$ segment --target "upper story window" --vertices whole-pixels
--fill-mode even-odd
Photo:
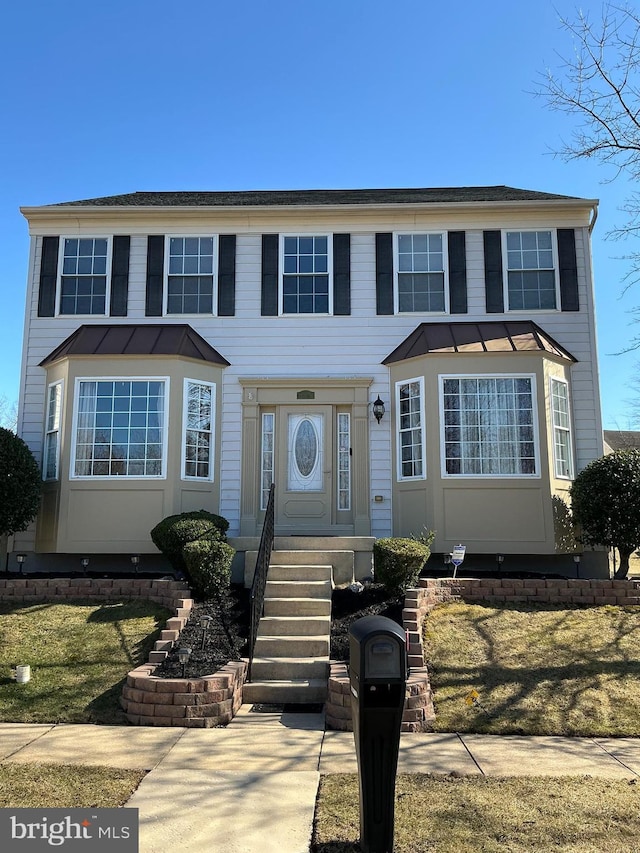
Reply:
[[[534,476],[538,475],[534,376],[464,376],[460,377],[442,377],[442,426],[444,442],[443,474],[463,476]]]
[[[332,245],[328,235],[305,236],[283,236],[281,243],[282,261],[282,283],[281,310],[283,314],[328,314],[332,312],[332,300],[330,274],[332,263]]]
[[[573,461],[568,384],[562,380],[551,378],[551,399],[554,453],[554,465],[556,478],[573,479]]]
[[[506,231],[504,237],[506,248],[506,300],[509,310],[542,310],[555,309],[558,304],[556,265],[555,261],[554,234],[550,229],[542,231]]]
[[[422,479],[426,476],[425,461],[424,401],[424,385],[422,377],[404,382],[396,383],[396,396],[398,460],[398,480]]]
[[[109,248],[109,240],[105,238],[64,238],[61,259],[59,303],[59,315],[105,315],[107,303]]]
[[[57,480],[59,475],[59,441],[61,418],[62,386],[61,381],[50,385],[48,389],[46,417],[43,468],[43,479],[47,481]]]
[[[158,478],[164,476],[166,449],[166,409],[165,402],[168,380],[162,379],[81,379],[76,382],[75,419],[71,477],[76,478],[103,477]]]
[[[446,257],[447,253],[445,233],[405,233],[396,235],[396,312],[407,312],[442,313],[447,310],[445,281],[446,277]]]
[[[166,295],[166,314],[212,314],[214,309],[215,241],[214,237],[168,237],[168,253]]]

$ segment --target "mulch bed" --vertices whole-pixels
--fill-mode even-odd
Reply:
[[[332,615],[330,657],[337,661],[349,661],[349,633],[351,625],[358,619],[370,615],[378,615],[388,617],[402,626],[402,612],[404,600],[404,595],[391,596],[382,584],[365,585],[363,591],[355,592],[348,588],[334,590],[332,596]]]

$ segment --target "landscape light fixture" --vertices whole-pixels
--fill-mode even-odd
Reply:
[[[83,557],[81,560],[81,564],[83,572],[83,574],[86,574],[86,571],[90,561],[88,557]]]
[[[504,555],[502,554],[497,554],[496,556],[496,560],[498,564],[498,568],[499,574],[502,570],[502,569],[504,561]]]
[[[140,556],[138,555],[132,555],[130,558],[132,564],[134,569],[134,571],[137,575],[140,561]]]
[[[202,631],[202,646],[203,650],[205,646],[207,632],[210,627],[213,621],[213,617],[209,615],[204,615],[200,617],[199,624]]]
[[[16,560],[18,564],[20,574],[24,573],[23,572],[23,569],[24,563],[26,559],[26,554],[22,553],[18,553],[17,555],[16,553]]]
[[[580,571],[581,555],[576,553],[573,557],[576,569],[576,578],[580,578]]]
[[[379,395],[373,404],[373,414],[379,424],[381,420],[385,413],[385,406]]]
[[[178,650],[178,657],[179,661],[182,666],[182,677],[185,678],[186,676],[186,667],[192,652],[192,649],[189,647],[180,647]]]

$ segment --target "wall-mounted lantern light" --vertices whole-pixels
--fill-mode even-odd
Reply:
[[[385,406],[379,395],[373,404],[373,414],[379,424],[385,413]]]

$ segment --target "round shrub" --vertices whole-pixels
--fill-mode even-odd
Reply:
[[[229,525],[228,521],[222,517],[204,510],[200,510],[170,516],[164,519],[151,530],[150,534],[152,540],[156,546],[169,560],[174,569],[190,576],[183,555],[183,549],[187,543],[199,540],[208,539],[224,541]]]
[[[220,540],[210,538],[192,541],[184,545],[183,556],[191,582],[193,591],[197,598],[208,599],[220,598],[229,589],[231,581],[231,566],[235,551],[228,543]]]
[[[376,540],[373,548],[374,560],[374,574],[376,582],[382,583],[390,593],[400,593],[416,584],[421,571],[430,555],[430,547],[422,542],[409,538],[384,538]]]
[[[39,509],[42,481],[39,467],[26,443],[11,431],[0,427],[0,536],[9,535],[24,530],[35,518]]]

